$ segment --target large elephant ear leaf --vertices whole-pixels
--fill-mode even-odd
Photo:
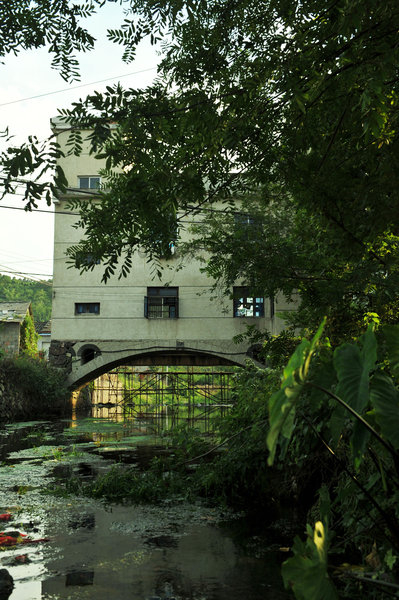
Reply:
[[[380,428],[382,437],[389,442],[397,451],[399,448],[399,393],[392,380],[388,376],[381,374],[377,374],[372,378],[370,397],[374,412],[374,416],[377,423]]]
[[[284,374],[280,390],[274,393],[269,400],[269,422],[270,428],[267,437],[267,444],[269,452],[268,462],[269,466],[273,464],[279,436],[282,431],[285,437],[289,439],[294,425],[292,412],[297,398],[302,388],[299,373],[303,367],[309,350],[310,344],[308,340],[303,340],[291,357],[288,364],[284,370]]]
[[[374,369],[377,358],[377,342],[372,327],[369,327],[367,331],[362,338],[362,347],[352,344],[344,344],[336,349],[334,353],[334,366],[336,370],[338,380],[338,384],[336,393],[340,397],[352,408],[357,412],[361,414],[368,403],[369,397],[369,382],[370,372]]]
[[[397,377],[399,377],[399,325],[385,325],[382,330],[385,338],[387,348],[388,358],[392,372]]]
[[[280,390],[273,394],[269,401],[269,423],[270,427],[267,437],[267,444],[269,452],[268,462],[269,466],[273,464],[280,432],[286,439],[290,439],[294,426],[294,413],[296,401],[302,389],[308,375],[310,366],[311,359],[316,349],[322,334],[325,323],[324,319],[311,341],[304,339],[295,350],[284,370]]]
[[[337,395],[341,398],[353,409],[361,415],[369,404],[369,388],[370,374],[375,367],[377,358],[377,341],[371,325],[360,340],[360,345],[350,344],[344,344],[336,349],[334,353],[334,364],[338,378]],[[356,420],[351,437],[351,444],[353,457],[356,469],[360,465],[369,435],[363,424]],[[342,420],[342,413],[339,409],[336,416],[340,415]],[[336,427],[338,431],[339,425],[339,419],[337,419]],[[337,431],[335,431],[335,439],[337,439]]]

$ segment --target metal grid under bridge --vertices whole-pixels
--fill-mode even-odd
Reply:
[[[216,418],[225,416],[232,406],[231,394],[234,371],[202,371],[191,367],[184,371],[175,372],[167,370],[149,370],[139,367],[123,366],[103,375],[93,382],[92,396],[93,416],[97,418],[132,419],[153,424],[155,430],[169,429],[184,422],[205,432],[214,430]]]

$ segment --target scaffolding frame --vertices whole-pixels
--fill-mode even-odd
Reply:
[[[93,416],[100,418],[111,418],[119,420],[133,420],[141,424],[151,425],[156,431],[173,428],[183,423],[199,429],[205,433],[213,431],[218,418],[224,417],[229,411],[232,405],[232,382],[235,371],[208,371],[187,367],[185,371],[169,371],[167,366],[150,369],[134,366],[120,366],[92,382],[92,394]]]

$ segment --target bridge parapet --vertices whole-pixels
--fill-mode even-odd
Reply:
[[[67,369],[67,383],[71,389],[76,389],[119,365],[132,365],[155,366],[165,365],[204,366],[223,365],[244,366],[250,360],[259,366],[263,366],[254,359],[250,348],[244,344],[239,345],[227,340],[219,341],[201,340],[173,341],[167,339],[163,340],[142,340],[134,342],[125,340],[89,342],[81,341],[73,343],[56,341],[52,342],[57,353],[50,356],[56,356],[57,366]]]

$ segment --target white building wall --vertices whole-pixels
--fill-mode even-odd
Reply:
[[[198,340],[211,342],[217,341],[229,348],[233,348],[232,339],[235,335],[245,332],[246,326],[254,324],[273,333],[279,333],[284,325],[283,321],[271,313],[269,300],[265,299],[265,313],[263,318],[233,318],[233,299],[223,297],[212,300],[216,293],[211,291],[212,281],[200,271],[201,263],[195,259],[187,260],[182,270],[176,269],[180,263],[178,248],[175,255],[165,263],[162,279],[153,279],[145,256],[137,252],[130,275],[119,280],[116,275],[105,284],[101,282],[103,268],[100,264],[91,271],[81,274],[74,268],[68,268],[66,253],[68,247],[79,242],[83,232],[73,227],[78,217],[74,215],[68,215],[67,198],[56,203],[55,214],[55,234],[52,324],[52,339],[75,342],[79,345],[89,342],[126,342],[126,347],[133,342],[137,345],[141,340],[154,345],[160,341],[183,342],[192,348]],[[179,307],[179,317],[175,319],[149,319],[144,317],[144,298],[147,294],[147,287],[166,285],[178,287]],[[68,179],[70,187],[78,187],[78,176],[96,176],[101,168],[100,161],[89,155],[87,147],[80,157],[66,157],[59,160]],[[80,302],[91,303],[100,302],[100,313],[75,315],[75,304]],[[274,313],[293,308],[278,298]],[[61,146],[65,145],[69,133],[60,131],[58,140]]]

